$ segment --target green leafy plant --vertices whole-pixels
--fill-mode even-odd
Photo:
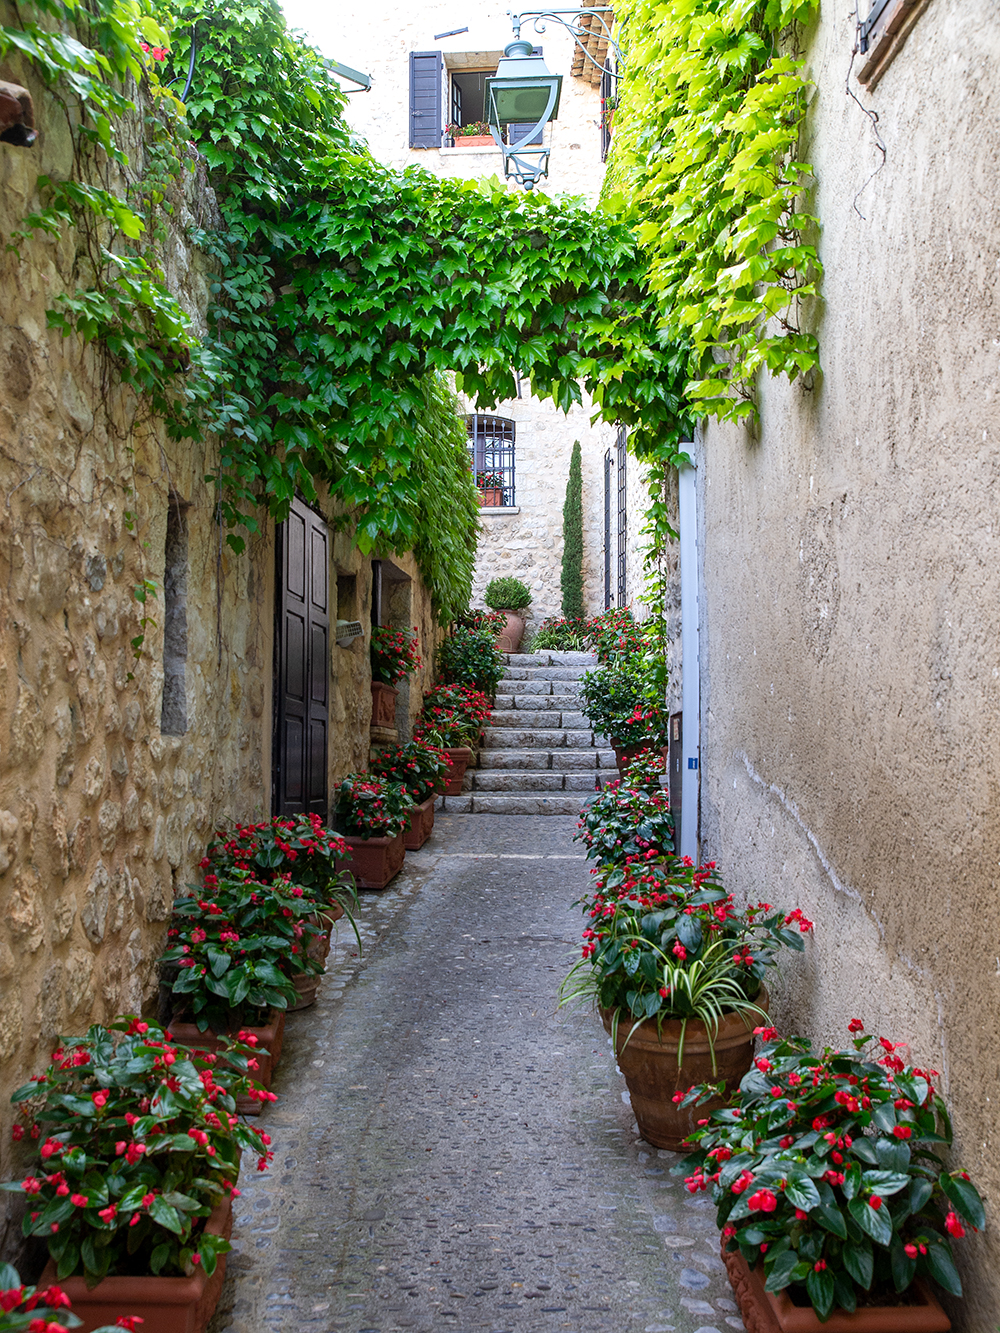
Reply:
[[[487,632],[494,638],[498,638],[503,632],[506,626],[506,617],[504,613],[499,611],[470,610],[456,617],[457,624],[483,632]]]
[[[487,585],[484,595],[484,600],[487,606],[495,610],[521,611],[531,604],[532,596],[530,589],[520,580],[511,576],[493,578]]]
[[[400,783],[364,773],[348,775],[340,785],[336,803],[337,820],[348,835],[365,839],[376,837],[394,838],[407,827],[413,802],[411,796]]]
[[[573,445],[563,512],[563,549],[561,573],[562,614],[570,620],[582,618],[584,613],[583,594],[583,543],[582,470],[580,441],[576,440]]]
[[[491,697],[504,671],[501,653],[491,630],[482,631],[456,625],[449,636],[439,645],[436,656],[436,667],[443,683],[470,686]]]
[[[492,711],[490,701],[486,694],[472,686],[438,682],[425,693],[422,711],[414,728],[414,736],[442,748],[476,745],[482,728],[488,721]]]
[[[457,138],[481,136],[490,135],[490,129],[488,123],[483,120],[462,125],[456,122],[449,123],[446,127],[446,132],[450,137]]]
[[[403,786],[413,805],[421,803],[437,790],[442,790],[453,765],[450,756],[443,750],[423,740],[415,739],[403,745],[382,748],[372,753],[370,771],[375,776]]]
[[[654,791],[620,780],[611,781],[583,808],[575,840],[581,841],[586,848],[587,859],[595,860],[605,871],[613,866],[624,865],[629,858],[656,856],[658,860],[673,854],[673,828],[668,795],[658,788]]]
[[[24,1234],[45,1238],[60,1280],[80,1272],[91,1286],[108,1274],[185,1274],[200,1266],[210,1275],[230,1242],[202,1229],[214,1205],[236,1191],[241,1152],[257,1154],[260,1170],[270,1161],[269,1137],[235,1115],[235,1094],[249,1091],[256,1058],[254,1046],[241,1040],[230,1042],[218,1057],[176,1046],[158,1026],[127,1015],[107,1028],[94,1024],[84,1036],[62,1038],[46,1072],[16,1091],[10,1100],[21,1109],[15,1137],[40,1129],[44,1135],[35,1174],[0,1187],[29,1197],[29,1209],[23,1221]]]
[[[405,675],[420,668],[421,660],[417,650],[418,635],[416,627],[410,632],[379,626],[372,626],[370,653],[373,679],[392,686]]]
[[[586,628],[587,622],[580,619],[572,620],[565,617],[548,617],[531,635],[526,644],[526,651],[585,651],[589,646]]]
[[[637,711],[643,712],[647,706],[647,688],[645,680],[634,664],[618,660],[613,664],[584,674],[581,680],[580,693],[581,706],[596,731],[622,745],[634,743],[624,739],[624,733],[629,730],[629,721]],[[636,744],[644,738],[637,735]]]
[[[169,984],[183,1016],[188,1011],[200,1030],[223,1034],[244,1026],[263,1026],[270,1009],[284,1009],[298,998],[292,978],[297,973],[314,974],[323,966],[307,954],[308,940],[321,929],[312,919],[316,906],[302,888],[290,883],[290,872],[265,883],[238,866],[220,875],[206,872],[202,890],[189,885],[189,892],[176,899],[163,963],[177,965]]]
[[[764,1045],[729,1106],[711,1113],[692,1137],[698,1148],[676,1169],[688,1171],[687,1188],[693,1193],[709,1189],[717,1206],[717,1219],[729,1250],[739,1249],[751,1266],[762,1263],[768,1291],[790,1288],[793,1302],[812,1306],[821,1320],[828,1319],[835,1305],[849,1313],[882,1297],[890,1304],[920,1276],[933,1278],[956,1297],[963,1291],[950,1241],[986,1224],[981,1198],[965,1171],[946,1171],[940,1153],[951,1145],[952,1132],[945,1104],[933,1084],[937,1072],[907,1065],[896,1053],[902,1044],[868,1037],[860,1020],[851,1021],[854,1050],[826,1049],[818,1056],[801,1037],[780,1038],[772,1027],[762,1031]],[[683,1105],[701,1104],[716,1093],[714,1086],[691,1088]]]
[[[349,853],[343,838],[324,826],[319,814],[276,816],[259,824],[239,825],[217,831],[200,866],[201,870],[224,878],[232,871],[249,872],[255,881],[262,884],[279,883],[283,886],[289,883],[304,891],[304,896],[317,911],[340,905],[349,916],[357,900],[352,877],[337,866]]]
[[[629,1037],[637,1024],[647,1020],[679,1019],[682,1025],[677,1064],[681,1066],[687,1022],[695,1018],[706,1025],[715,1071],[714,1036],[723,1013],[766,1016],[756,1003],[768,971],[776,965],[781,948],[803,949],[802,935],[813,928],[797,909],[787,914],[765,903],[738,908],[722,886],[713,862],[696,868],[690,860],[659,860],[660,853],[651,846],[626,857],[622,864],[601,869],[594,891],[579,901],[587,918],[582,955],[566,977],[560,991],[560,1001],[593,1000],[612,1013],[612,1033],[615,1043],[620,1020],[631,1021]]]

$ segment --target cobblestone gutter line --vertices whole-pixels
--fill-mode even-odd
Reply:
[[[342,929],[316,1007],[289,1017],[275,1103],[263,1120],[274,1139],[275,1162],[267,1175],[244,1174],[224,1294],[209,1333],[391,1333],[395,1330],[590,1333],[722,1333],[743,1327],[726,1280],[709,1200],[690,1197],[668,1167],[678,1158],[642,1143],[603,1029],[592,1013],[555,1010],[555,991],[577,946],[580,917],[570,905],[587,885],[587,870],[571,840],[576,820],[561,817],[440,815],[433,839],[386,892],[361,895],[362,958],[351,933]]]

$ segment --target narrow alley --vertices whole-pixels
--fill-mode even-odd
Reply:
[[[384,893],[361,893],[362,956],[343,925],[315,1008],[289,1015],[275,1104],[264,1114],[276,1156],[267,1174],[243,1173],[226,1284],[210,1333],[286,1333],[300,1329],[387,1333],[394,1329],[585,1330],[708,1333],[743,1327],[720,1261],[712,1203],[702,1195],[692,1200],[669,1168],[678,1158],[641,1142],[604,1034],[594,1013],[556,1009],[556,991],[579,938],[579,917],[571,904],[588,883],[572,817],[439,814],[433,837]]]

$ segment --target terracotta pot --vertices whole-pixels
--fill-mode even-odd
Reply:
[[[517,653],[522,640],[526,623],[524,617],[517,612],[509,609],[504,609],[503,613],[506,617],[506,624],[505,628],[499,637],[497,645],[501,652],[508,653]]]
[[[697,1121],[724,1103],[718,1098],[703,1105],[682,1108],[671,1099],[678,1092],[685,1092],[696,1083],[725,1081],[727,1094],[733,1092],[751,1065],[754,1041],[753,1028],[762,1022],[758,1016],[748,1014],[746,1023],[737,1013],[724,1014],[713,1042],[718,1070],[713,1074],[708,1034],[704,1023],[689,1019],[685,1032],[682,1063],[679,1067],[677,1057],[682,1028],[681,1020],[665,1020],[659,1033],[655,1019],[643,1021],[629,1037],[633,1021],[630,1014],[621,1011],[616,1044],[616,1060],[627,1084],[633,1109],[641,1135],[649,1144],[674,1151],[684,1151],[683,1140],[697,1128]],[[602,1022],[610,1035],[612,1028],[612,1010],[601,1010]],[[756,1003],[767,1011],[768,994],[763,987]]]
[[[456,147],[496,147],[495,142],[492,135],[476,135],[474,136],[454,136],[454,143]]]
[[[372,705],[371,725],[376,726],[391,727],[395,726],[395,711],[398,692],[395,688],[387,684],[373,680],[371,681]]]
[[[504,507],[504,492],[502,488],[498,487],[487,487],[479,490],[480,504],[483,507]]]
[[[55,1264],[50,1259],[43,1272],[38,1286],[43,1289],[57,1282],[71,1300],[73,1312],[83,1320],[76,1333],[91,1333],[99,1327],[115,1324],[120,1316],[137,1315],[144,1321],[141,1326],[142,1333],[203,1333],[216,1307],[225,1275],[225,1255],[220,1255],[212,1277],[199,1270],[190,1277],[136,1276],[108,1276],[89,1291],[83,1276],[57,1280]],[[206,1221],[206,1230],[229,1239],[232,1231],[232,1201],[228,1198],[217,1205]]]
[[[628,762],[652,747],[644,743],[623,746],[612,738],[611,744],[616,756],[616,763],[620,777],[624,777],[627,768]]]
[[[946,1333],[951,1327],[950,1320],[927,1284],[918,1278],[911,1290],[919,1300],[918,1304],[863,1307],[850,1315],[836,1308],[825,1323],[820,1322],[812,1307],[794,1306],[787,1292],[771,1293],[765,1291],[762,1270],[751,1270],[740,1252],[728,1253],[722,1241],[722,1257],[748,1333]]]
[[[383,837],[362,838],[349,835],[343,835],[345,841],[351,849],[351,859],[337,861],[337,869],[351,870],[358,888],[383,889],[399,871],[403,864],[405,853],[403,833],[393,838]]]
[[[463,790],[463,783],[465,772],[473,758],[473,750],[467,746],[461,747],[446,747],[446,752],[452,760],[452,767],[444,789],[444,795],[461,795]]]
[[[258,1058],[259,1068],[253,1075],[254,1079],[264,1087],[269,1088],[282,1051],[286,1012],[273,1009],[269,1014],[266,1026],[247,1028],[249,1032],[257,1037],[259,1053]],[[169,1025],[170,1035],[177,1044],[213,1053],[226,1043],[209,1030],[202,1033],[195,1023],[173,1019]],[[246,1115],[258,1115],[265,1104],[245,1095],[236,1097],[237,1112]]]
[[[292,981],[300,998],[294,1003],[289,1005],[287,1012],[295,1012],[311,1006],[315,1001],[323,973],[298,973],[293,975]],[[322,933],[312,936],[306,952],[309,957],[325,965],[330,947],[330,929],[325,929]],[[338,903],[323,914],[322,922],[315,916],[309,918],[313,925],[331,925],[342,918],[344,914],[344,908]]]
[[[434,796],[430,795],[425,801],[416,806],[412,807],[410,814],[410,825],[404,832],[404,846],[407,851],[420,849],[430,836],[434,826]]]

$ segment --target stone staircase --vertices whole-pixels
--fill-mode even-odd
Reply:
[[[449,813],[576,815],[599,781],[606,782],[617,776],[614,752],[603,737],[595,735],[579,706],[579,682],[584,673],[598,665],[595,654],[556,651],[506,655],[506,673],[498,685],[494,711],[476,767],[467,772],[462,796],[444,798]]]

